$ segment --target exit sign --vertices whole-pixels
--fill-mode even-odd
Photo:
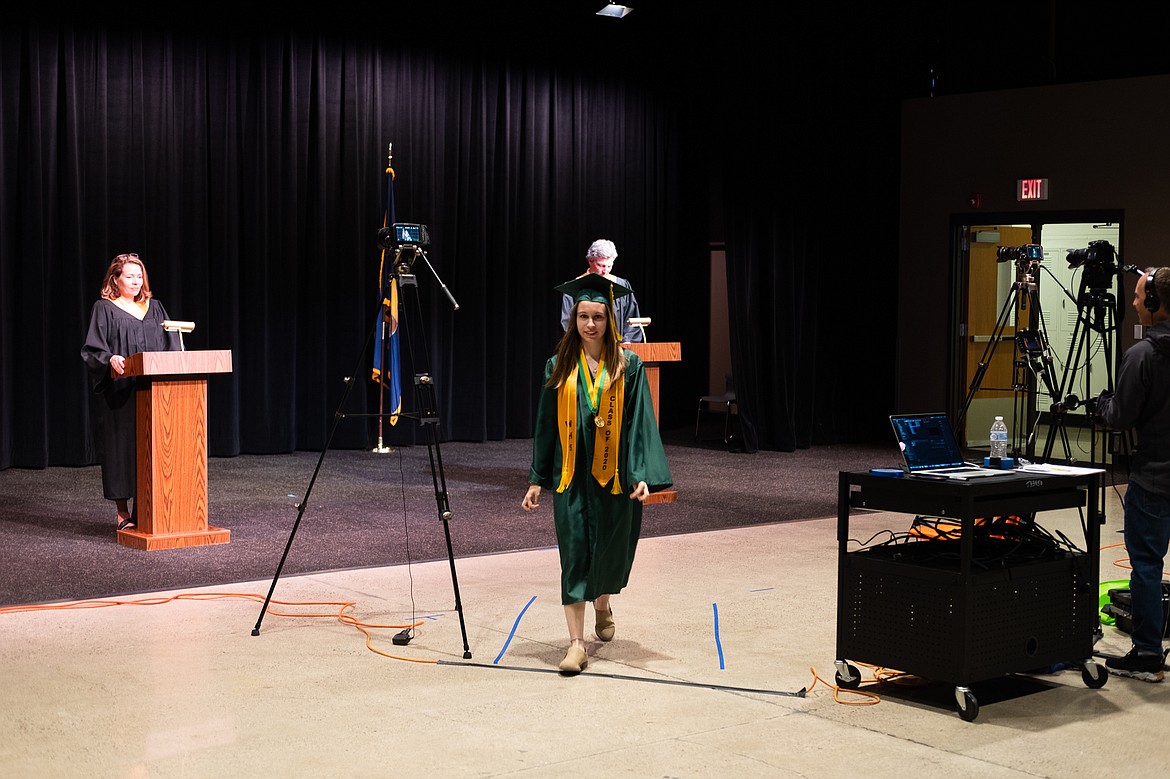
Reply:
[[[1048,199],[1049,180],[1045,178],[1039,179],[1023,179],[1017,180],[1016,196],[1018,201],[1044,200]]]

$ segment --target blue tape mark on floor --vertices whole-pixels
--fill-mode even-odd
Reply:
[[[719,669],[724,671],[725,667],[724,653],[721,644],[719,624],[719,616],[717,603],[713,603],[714,627],[714,637],[719,659]]]
[[[533,595],[518,615],[506,640],[499,653],[494,660],[492,664],[498,664],[505,653],[514,635],[522,618],[528,609],[537,597]]]

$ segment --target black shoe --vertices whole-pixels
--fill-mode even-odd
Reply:
[[[1163,662],[1163,656],[1159,653],[1139,652],[1138,648],[1134,648],[1124,657],[1106,659],[1106,665],[1109,671],[1117,675],[1134,678],[1143,681],[1155,683],[1162,682],[1164,677]]]

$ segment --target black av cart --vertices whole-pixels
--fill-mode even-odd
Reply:
[[[856,689],[861,677],[852,660],[953,684],[960,717],[969,722],[978,715],[978,702],[970,687],[979,682],[1062,663],[1079,664],[1085,685],[1099,689],[1109,678],[1105,669],[1091,659],[1098,626],[1099,528],[1098,504],[1099,474],[1058,475],[1016,472],[997,477],[964,481],[880,476],[862,472],[839,472],[838,533],[837,685]],[[919,534],[902,534],[849,550],[850,509],[870,509],[922,516]],[[1078,539],[1061,540],[1044,529],[1037,520],[1040,512],[1081,507],[1084,548]]]

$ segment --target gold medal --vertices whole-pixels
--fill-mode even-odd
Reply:
[[[601,415],[597,415],[594,420],[596,427],[601,428],[605,427],[605,422]]]

